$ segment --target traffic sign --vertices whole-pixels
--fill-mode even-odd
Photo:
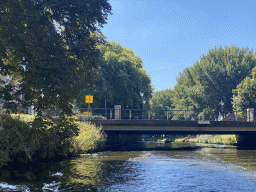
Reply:
[[[83,116],[91,116],[91,112],[83,112]]]
[[[93,95],[86,95],[85,98],[85,103],[93,103]]]

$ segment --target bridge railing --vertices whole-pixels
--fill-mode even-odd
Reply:
[[[89,109],[85,108],[75,109],[81,112],[77,112],[77,116],[81,119],[85,120],[92,119],[106,119],[115,120],[124,119],[131,120],[142,119],[146,120],[155,119],[164,120],[162,119],[169,120],[201,120],[224,121],[245,121],[247,120],[237,116],[237,114],[242,112],[234,111],[215,111],[183,110],[164,110],[158,109],[160,110],[127,109],[102,108],[93,108]]]

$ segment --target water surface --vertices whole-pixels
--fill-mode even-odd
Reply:
[[[157,150],[150,150],[118,151],[108,151],[91,154],[83,155],[66,159],[58,162],[44,163],[27,168],[17,168],[13,170],[7,169],[1,169],[0,182],[0,189],[7,191],[23,190],[24,191],[140,191],[238,191],[255,191],[256,187],[256,150],[241,150],[233,146],[211,145],[206,145],[201,148],[196,147],[195,144],[167,144],[151,141],[142,143],[149,147],[156,146]]]

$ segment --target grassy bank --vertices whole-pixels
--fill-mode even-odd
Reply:
[[[58,157],[64,157],[80,153],[93,152],[102,148],[106,137],[101,130],[101,128],[89,123],[74,121],[74,118],[63,120],[59,122],[53,122],[50,120],[38,119],[33,116],[25,115],[14,115],[0,114],[0,122],[1,126],[0,131],[0,167],[8,164],[17,163],[28,163],[47,158],[48,159]]]
[[[192,142],[197,143],[214,144],[231,144],[236,143],[236,139],[235,135],[197,135],[195,136],[188,136],[183,138],[179,138],[175,139],[175,142]]]

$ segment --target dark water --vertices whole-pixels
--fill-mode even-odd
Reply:
[[[151,148],[155,146],[158,150],[124,151],[108,151],[74,157],[57,162],[44,163],[28,168],[13,168],[13,170],[1,169],[0,174],[0,191],[102,191],[140,191],[162,191],[247,191],[256,191],[256,150],[241,150],[234,146],[206,145],[199,148],[194,145],[186,144],[167,144],[156,142],[143,142],[143,145]],[[164,147],[162,150],[158,149]]]

